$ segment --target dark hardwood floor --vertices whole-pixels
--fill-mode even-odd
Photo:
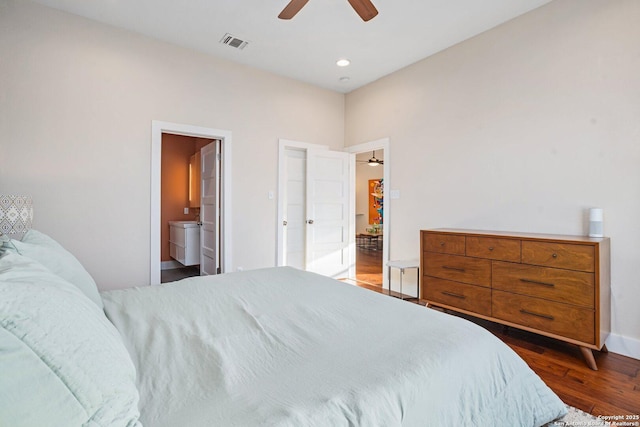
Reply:
[[[593,352],[598,366],[598,371],[593,371],[586,365],[578,347],[556,340],[513,328],[506,328],[495,323],[449,312],[453,315],[458,315],[483,326],[512,348],[543,380],[565,403],[595,416],[640,415],[640,361],[614,353]],[[387,293],[381,286],[381,251],[357,251],[357,285],[381,293]],[[380,275],[376,280],[375,273]]]

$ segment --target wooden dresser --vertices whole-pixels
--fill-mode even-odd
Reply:
[[[606,351],[605,341],[610,331],[610,239],[603,238],[448,229],[421,230],[421,266],[420,296],[426,303],[565,341],[579,346],[590,368],[598,370],[591,349]]]

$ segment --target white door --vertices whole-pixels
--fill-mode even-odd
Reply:
[[[300,269],[305,270],[306,254],[306,180],[307,168],[306,151],[299,149],[287,149],[284,155],[284,191],[282,195],[284,210],[282,238],[284,243],[283,265],[291,266]]]
[[[349,269],[349,208],[350,158],[349,153],[325,150],[309,149],[307,153],[306,211],[307,215],[306,234],[306,269],[321,274],[336,278],[348,277]]]
[[[219,188],[218,181],[220,150],[220,145],[218,140],[207,145],[201,149],[201,196],[200,219],[201,223],[200,236],[201,245],[200,258],[200,275],[212,275],[218,273],[219,231]]]
[[[328,147],[285,141],[281,141],[279,189],[279,211],[280,227],[278,231],[278,265],[286,265],[338,278],[347,277],[352,258],[349,248],[350,244],[350,230],[354,225],[349,221],[350,203],[350,157],[348,153],[329,151]]]

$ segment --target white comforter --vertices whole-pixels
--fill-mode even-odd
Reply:
[[[515,353],[487,331],[468,321],[320,276],[290,268],[274,268],[215,276],[192,278],[169,284],[102,293],[106,313],[120,332],[137,369],[142,424],[147,427],[302,426],[493,426],[539,426],[565,414],[565,405]]]

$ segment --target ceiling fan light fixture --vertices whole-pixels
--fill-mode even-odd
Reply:
[[[375,151],[372,151],[372,156],[368,161],[368,165],[374,167],[383,164],[383,160],[377,159],[375,156]]]

